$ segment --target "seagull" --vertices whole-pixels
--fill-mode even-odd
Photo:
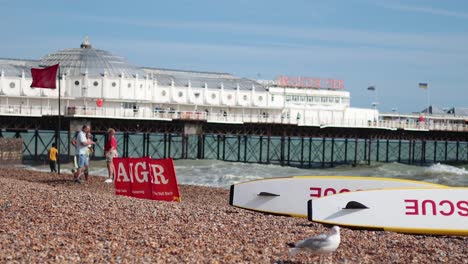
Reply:
[[[322,234],[300,241],[295,244],[288,244],[293,247],[289,249],[289,255],[295,255],[301,252],[309,252],[318,255],[332,253],[337,249],[340,243],[340,230],[338,226],[332,226],[330,234]]]

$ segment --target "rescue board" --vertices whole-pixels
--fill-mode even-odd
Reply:
[[[231,185],[230,192],[230,205],[241,208],[268,213],[300,217],[307,217],[307,201],[312,198],[317,198],[324,196],[350,191],[383,188],[414,187],[423,187],[442,188],[447,186],[427,182],[387,178],[348,176],[294,176],[292,177],[272,178],[250,181]]]
[[[345,193],[308,200],[308,219],[312,221],[327,224],[363,229],[392,231],[403,233],[434,235],[449,235],[468,236],[468,188],[449,188],[411,188],[368,190]]]

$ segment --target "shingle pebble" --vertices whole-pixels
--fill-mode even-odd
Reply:
[[[468,237],[446,236],[425,236],[373,231],[341,229],[342,242],[337,251],[331,255],[319,257],[303,253],[293,257],[288,254],[287,244],[327,231],[327,227],[310,222],[306,219],[269,215],[245,210],[229,206],[229,190],[218,188],[184,185],[179,186],[182,197],[181,203],[144,200],[114,195],[113,186],[104,182],[104,178],[91,176],[89,184],[74,184],[71,174],[60,175],[20,169],[1,167],[0,172],[0,263],[193,263],[311,263],[315,262],[344,263],[468,263]]]

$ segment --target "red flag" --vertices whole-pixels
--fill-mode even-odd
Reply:
[[[56,77],[59,64],[57,64],[42,69],[36,68],[31,68],[32,79],[33,79],[32,83],[30,87],[43,88],[55,89],[56,87]]]

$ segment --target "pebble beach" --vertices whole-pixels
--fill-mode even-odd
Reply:
[[[229,189],[186,185],[179,186],[182,197],[182,203],[145,200],[115,195],[113,185],[104,182],[105,177],[91,176],[89,182],[80,184],[73,182],[70,174],[55,174],[14,168],[0,167],[0,263],[320,263],[468,263],[468,237],[452,236],[432,236],[401,234],[390,232],[341,229],[341,243],[336,252],[321,257],[305,253],[289,256],[287,243],[293,243],[312,236],[328,232],[328,227],[304,219],[258,213],[229,206]]]

